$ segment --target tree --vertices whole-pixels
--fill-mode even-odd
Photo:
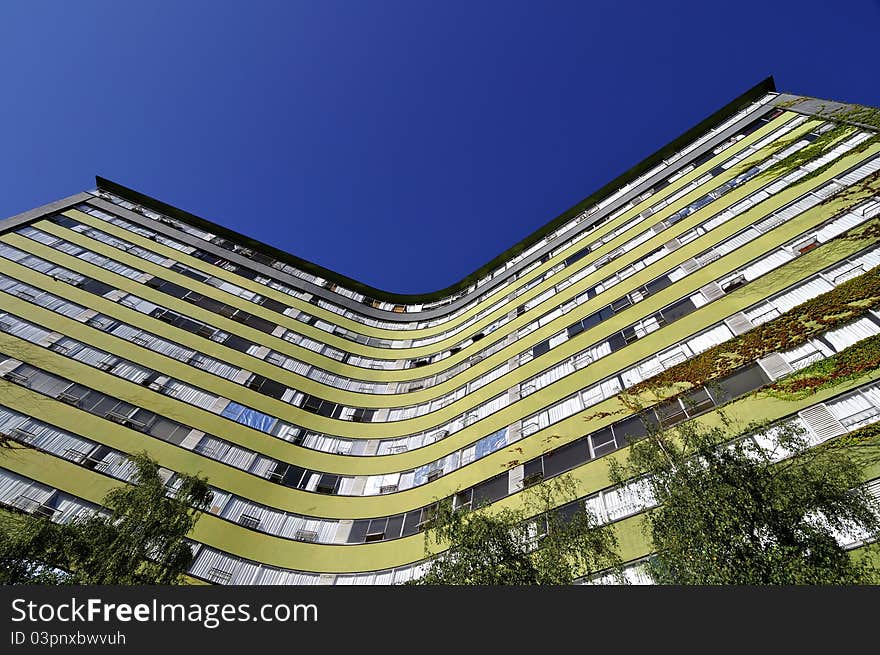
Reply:
[[[134,483],[109,490],[102,503],[112,514],[90,513],[64,524],[55,523],[47,518],[33,515],[6,517],[0,536],[0,584],[179,584],[192,559],[192,550],[185,540],[212,496],[206,479],[198,476],[181,475],[179,485],[173,496],[168,496],[156,461],[144,453],[130,457],[136,468]]]
[[[426,573],[411,583],[422,585],[569,585],[580,575],[605,568],[619,569],[620,560],[616,553],[617,540],[609,526],[600,526],[594,517],[576,497],[576,486],[568,476],[560,476],[524,490],[524,503],[521,509],[480,507],[472,510],[452,508],[449,498],[434,505],[430,526],[425,536],[425,552],[430,558]],[[440,556],[432,557],[433,545],[447,548]]]
[[[645,505],[659,505],[644,514],[644,527],[656,553],[649,561],[648,570],[656,582],[676,584],[854,584],[876,582],[876,570],[868,558],[855,559],[839,544],[834,532],[876,536],[880,527],[877,503],[862,484],[863,466],[844,443],[829,442],[810,448],[804,429],[792,424],[781,425],[751,424],[738,433],[748,435],[729,442],[732,426],[724,417],[721,425],[710,429],[692,420],[670,429],[650,428],[646,437],[632,445],[625,464],[612,464],[612,479],[618,484],[644,476],[642,485],[631,485]]]

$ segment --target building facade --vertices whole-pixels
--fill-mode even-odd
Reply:
[[[777,93],[769,78],[455,286],[416,298],[377,291],[100,177],[96,188],[0,222],[0,433],[30,446],[0,460],[0,502],[15,510],[42,513],[60,522],[98,508],[105,493],[133,474],[127,455],[145,450],[162,464],[170,489],[180,471],[206,475],[215,496],[191,536],[196,552],[190,574],[207,582],[237,584],[391,584],[417,577],[425,559],[423,528],[435,500],[452,496],[457,507],[486,502],[516,507],[526,485],[567,472],[577,480],[587,506],[614,526],[633,581],[640,581],[638,562],[649,554],[632,489],[612,487],[606,459],[646,432],[642,419],[620,412],[619,394],[663,374],[670,379],[689,361],[736,349],[750,331],[812,310],[817,299],[831,307],[860,293],[864,301],[842,318],[811,323],[789,349],[768,346],[709,380],[695,380],[687,397],[659,403],[652,410],[667,424],[693,419],[711,421],[722,404],[729,416],[800,422],[815,442],[853,432],[880,420],[880,370],[873,369],[802,399],[752,393],[880,333],[880,212],[880,119],[873,109]],[[859,547],[859,535],[841,535],[849,547]]]

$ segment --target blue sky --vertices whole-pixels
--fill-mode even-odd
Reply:
[[[855,0],[845,3],[777,1],[626,3],[621,2],[357,0],[212,2],[8,1],[0,3],[0,58],[4,91],[0,111],[0,218],[93,187],[96,173],[387,291],[418,293],[445,287],[477,268],[771,73],[782,91],[880,106],[877,36],[880,31],[880,0]]]

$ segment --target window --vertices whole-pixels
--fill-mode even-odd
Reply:
[[[617,449],[617,445],[613,431],[611,427],[607,427],[591,435],[591,438],[594,457],[600,457]]]
[[[612,428],[620,448],[628,442],[643,437],[647,435],[646,420],[653,425],[656,425],[656,419],[650,415],[645,417],[637,416],[633,416],[614,424]]]
[[[353,521],[351,529],[347,538],[347,543],[364,543],[365,538],[371,522],[370,519],[362,519]]]
[[[376,411],[372,409],[356,408],[350,417],[353,422],[371,422],[372,418]],[[406,445],[402,448],[406,451]]]
[[[686,394],[682,400],[685,408],[690,417],[714,407],[714,402],[705,388],[700,388]]]
[[[280,313],[285,313],[283,312],[290,307],[284,304],[273,299],[267,298],[263,298],[260,303],[262,305],[268,308],[273,311]]]
[[[770,380],[758,364],[752,364],[741,369],[721,380],[717,384],[718,391],[715,391],[713,386],[713,395],[717,396],[720,402],[724,402],[756,389],[770,382]]]
[[[561,447],[543,456],[544,476],[548,478],[559,474],[584,463],[590,459],[589,453],[585,439],[581,438],[571,443]]]
[[[611,335],[606,343],[609,351],[612,352],[616,351],[624,347],[628,342],[621,333],[616,333]],[[633,335],[634,337],[634,330]]]
[[[632,304],[630,300],[627,296],[618,299],[611,303],[610,307],[615,313],[619,313],[628,307]]]
[[[433,525],[434,519],[439,508],[437,502],[435,504],[422,508],[417,529],[419,531],[429,530]]]
[[[746,280],[744,275],[741,274],[736,276],[721,286],[723,292],[728,293],[746,284],[747,280]]]
[[[323,474],[315,490],[316,493],[331,495],[336,491],[339,479],[339,475]]]
[[[252,515],[243,513],[239,518],[238,523],[243,526],[255,530],[259,528],[261,520],[259,517]]]
[[[232,573],[216,567],[212,567],[207,573],[206,578],[211,581],[220,584],[228,584],[232,578]]]
[[[584,328],[582,322],[579,322],[572,325],[567,328],[567,335],[569,339],[570,339],[584,331]]]
[[[507,496],[509,491],[509,477],[507,472],[478,484],[473,489],[473,502],[478,506],[484,503],[491,503]]]
[[[404,520],[404,514],[398,514],[388,518],[385,530],[385,539],[392,539],[401,536],[401,531]]]
[[[538,344],[533,348],[532,352],[534,357],[544,354],[550,350],[549,340],[543,342]]]
[[[662,403],[656,407],[656,411],[662,425],[666,426],[677,423],[686,418],[686,413],[679,399],[675,399],[670,401]]]
[[[673,304],[662,310],[662,316],[666,323],[672,322],[694,311],[696,307],[690,298],[685,298]]]
[[[368,543],[382,541],[385,539],[388,518],[378,518],[369,521],[369,526],[364,538],[364,543]]]
[[[467,489],[454,495],[454,509],[459,510],[463,509],[468,510],[471,508],[472,502],[472,489]]]

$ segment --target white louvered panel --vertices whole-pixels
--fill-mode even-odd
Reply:
[[[866,485],[867,489],[876,500],[880,501],[880,479],[875,479]]]
[[[724,223],[733,218],[734,214],[730,210],[726,210],[703,224],[703,229],[710,230]]]
[[[862,166],[840,177],[839,181],[848,187],[858,181],[871,172],[869,169],[870,166],[879,160],[874,160],[868,164],[870,165]]]
[[[733,336],[729,328],[725,325],[719,325],[692,338],[687,341],[687,346],[692,350],[694,354],[698,354],[711,347],[719,344],[729,339]]]
[[[582,392],[582,401],[585,408],[587,408],[605,399],[602,390],[601,385],[597,384],[588,388]]]
[[[857,145],[862,143],[872,136],[872,133],[863,131],[861,131],[845,142],[844,147],[841,148],[842,152],[846,152],[850,150]]]
[[[776,212],[775,216],[782,219],[784,221],[790,220],[792,218],[800,214],[802,210],[796,204],[792,204]]]
[[[765,430],[753,434],[752,439],[759,447],[772,461],[776,462],[781,460],[794,454],[794,450],[780,444],[779,441],[787,425],[800,431],[806,431],[807,426],[805,421],[798,417],[794,417],[792,420],[779,424],[771,426]],[[810,434],[809,439],[815,441],[815,437]]]
[[[723,254],[717,249],[714,248],[696,257],[695,260],[698,268],[705,266],[714,261],[720,258]]]
[[[761,190],[749,196],[750,201],[755,205],[761,202],[771,195],[765,190]]]
[[[771,380],[776,380],[790,373],[794,370],[788,362],[778,353],[773,353],[757,360],[757,362]]]
[[[658,354],[657,358],[662,368],[667,369],[686,360],[687,356],[685,349],[681,344]]]
[[[549,421],[552,424],[570,416],[583,409],[583,407],[579,396],[575,396],[550,408],[547,413]]]
[[[383,585],[387,586],[392,584],[393,580],[394,570],[382,571],[384,572],[377,573],[373,583],[375,585]]]
[[[810,432],[820,441],[824,441],[830,438],[847,433],[847,429],[835,417],[824,403],[818,403],[817,405],[798,412],[798,415],[805,424]]]
[[[854,263],[862,265],[865,270],[869,270],[879,265],[880,265],[880,248],[875,248],[870,251],[851,259]]]
[[[512,494],[522,489],[524,474],[524,469],[523,464],[510,469],[508,474],[509,478],[508,483],[509,493]]]
[[[624,568],[624,574],[630,585],[655,585],[654,581],[644,564],[641,563]]]
[[[771,253],[745,268],[741,271],[749,281],[756,279],[770,271],[783,265],[795,257],[787,250],[780,250],[775,252]]]
[[[628,388],[650,377],[663,370],[656,358],[652,359],[622,372],[621,376],[624,386]]]
[[[622,389],[621,381],[616,377],[615,377],[601,383],[601,387],[603,394],[605,398],[610,398]]]
[[[875,408],[880,408],[880,385],[873,385],[867,388],[862,388],[861,392],[863,396],[867,398],[872,404]]]
[[[834,347],[835,351],[839,352],[850,345],[874,335],[880,333],[880,327],[866,317],[863,317],[853,322],[838,328],[829,331],[824,335],[827,341]]]
[[[10,504],[15,504],[16,499],[22,496],[29,498],[33,498],[38,504],[44,502],[52,493],[52,489],[8,470],[0,469],[0,501]]]
[[[880,157],[875,156],[872,160],[863,165],[859,170],[865,169],[864,175],[866,176],[869,174],[880,170]]]
[[[683,245],[689,243],[694,240],[698,238],[706,233],[706,229],[700,226],[694,228],[679,236],[679,240]]]
[[[601,496],[598,494],[585,499],[584,503],[586,511],[593,515],[601,523],[608,521],[604,504]]]
[[[831,531],[838,543],[846,549],[850,549],[866,542],[872,538],[872,532],[861,527],[844,529],[838,528],[832,528]]]
[[[651,232],[646,231],[630,240],[626,245],[625,250],[623,247],[617,251],[613,256],[615,258],[621,255],[625,252],[629,252],[634,248],[649,240],[652,236]],[[615,233],[615,235],[623,232],[625,230],[620,230]],[[626,227],[630,227],[629,223]]]
[[[801,149],[807,146],[809,142],[803,139],[788,147],[782,150],[775,155],[774,154],[774,158],[783,159],[787,157]]]
[[[753,240],[760,236],[760,232],[751,226],[750,228],[718,245],[716,250],[724,254],[728,253]]]
[[[751,207],[752,203],[750,199],[747,198],[731,206],[728,211],[732,212],[734,216],[742,213]]]
[[[77,518],[85,516],[94,511],[94,507],[91,504],[81,500],[65,496],[58,502],[56,513],[52,519],[60,523],[65,524]]]
[[[820,278],[816,278],[774,298],[770,301],[779,311],[783,313],[796,306],[835,288],[830,283]]]
[[[865,217],[870,218],[880,213],[880,200],[875,198],[861,205],[852,211]]]
[[[796,215],[804,212],[816,205],[820,202],[820,199],[812,195],[808,195],[808,196],[799,200],[792,205],[792,209],[796,210]]]
[[[816,239],[823,243],[865,222],[869,217],[853,213],[847,213],[820,229],[816,234]]]
[[[242,585],[251,585],[259,573],[261,567],[258,564],[246,561],[242,561],[236,573],[233,577],[229,584]]]
[[[816,343],[810,341],[802,345],[793,349],[781,353],[782,357],[789,363],[793,370],[799,370],[808,366],[813,363],[826,357],[826,353],[823,353]],[[828,350],[826,345],[824,350]]]
[[[724,295],[723,291],[717,283],[713,281],[701,288],[699,291],[705,298],[708,303]]]
[[[743,313],[753,326],[758,326],[780,316],[782,312],[770,303],[766,301],[751,309],[747,309]]]
[[[874,406],[869,398],[859,393],[855,393],[827,404],[829,410],[849,431],[877,421],[880,410]]]
[[[769,194],[773,194],[777,193],[788,185],[787,181],[783,179],[779,179],[774,182],[765,188],[765,191]]]
[[[734,335],[740,335],[755,327],[749,319],[743,312],[738,312],[724,320],[724,322]]]
[[[698,262],[692,258],[681,263],[680,268],[686,273],[691,273],[698,269],[700,266]]]
[[[785,217],[777,213],[770,215],[767,219],[760,222],[755,225],[756,229],[764,233],[768,232],[786,221]]]
[[[848,280],[858,276],[866,272],[866,268],[862,264],[851,261],[845,261],[822,273],[824,277],[836,286]]]
[[[834,180],[824,185],[811,191],[822,199],[826,199],[837,193],[845,187]]]
[[[642,321],[634,327],[635,334],[640,338],[660,328],[660,325],[656,317],[652,317]]]

